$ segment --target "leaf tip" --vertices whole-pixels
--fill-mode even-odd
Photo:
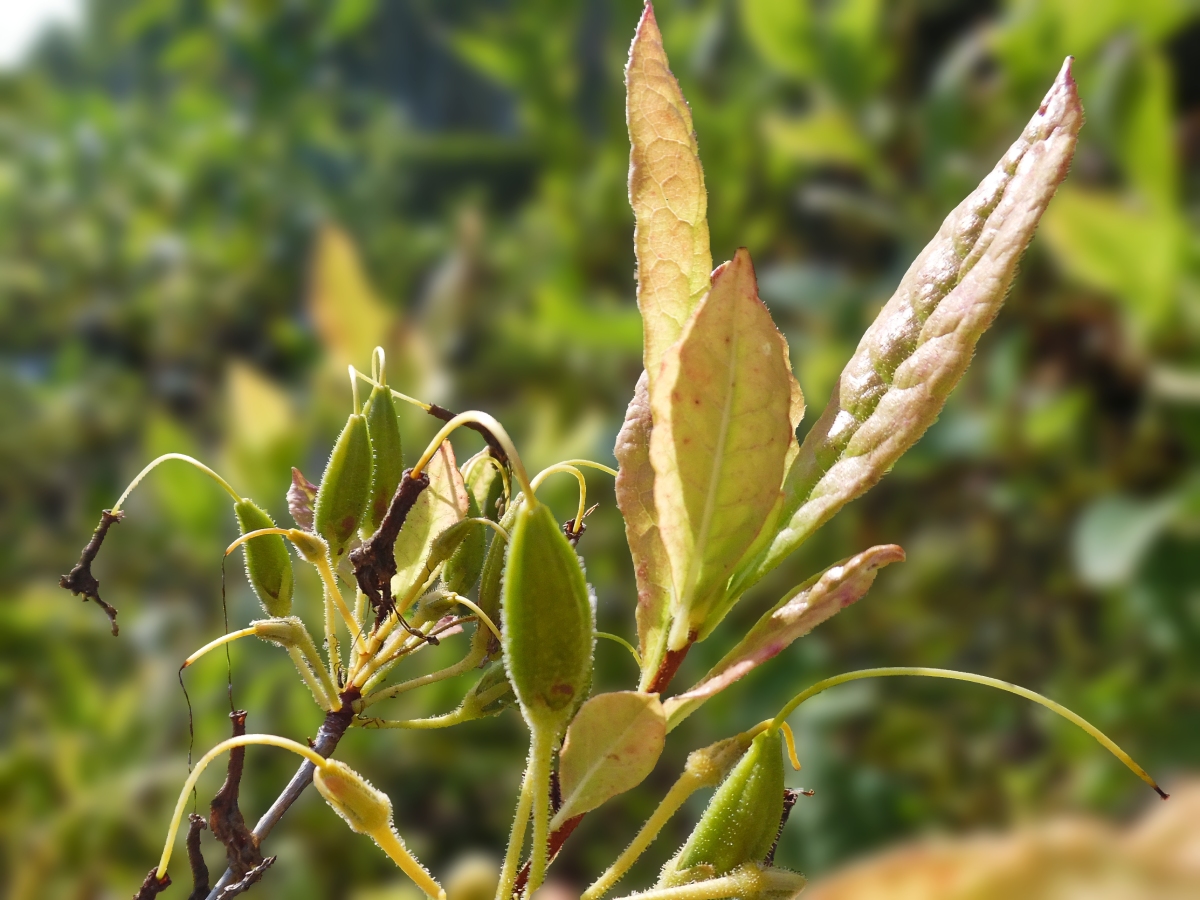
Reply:
[[[1074,56],[1066,56],[1058,74],[1038,109],[1037,117],[1046,129],[1062,128],[1076,134],[1083,124],[1083,109],[1078,92],[1078,86],[1072,71]]]

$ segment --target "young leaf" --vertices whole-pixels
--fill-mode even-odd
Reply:
[[[640,784],[652,771],[663,749],[666,733],[666,719],[662,705],[656,695],[630,691],[598,694],[583,705],[568,728],[560,757],[560,777],[562,804],[550,826],[554,829],[569,819],[597,808],[611,798]]]
[[[628,127],[631,144],[629,195],[635,218],[635,249],[638,265],[637,297],[643,320],[644,366],[653,387],[665,352],[681,335],[686,321],[709,287],[712,263],[706,214],[707,197],[690,110],[669,67],[652,6],[647,3],[631,47],[626,73]]]
[[[841,507],[873,486],[938,416],[947,396],[967,367],[979,337],[994,319],[1013,279],[1019,258],[1031,239],[1042,214],[1069,167],[1083,116],[1068,59],[1039,109],[1022,134],[980,186],[949,215],[934,238],[908,270],[896,292],[867,331],[839,379],[831,401],[807,437],[785,483],[784,526],[758,563],[737,580],[730,593],[738,594],[781,561]]]
[[[715,273],[712,289],[692,316],[679,342],[666,353],[658,385],[650,390],[654,423],[650,444],[650,459],[655,472],[654,495],[658,524],[670,563],[674,590],[673,620],[668,645],[673,651],[687,645],[691,632],[704,632],[713,624],[705,619],[712,604],[721,598],[729,575],[769,518],[777,503],[791,433],[791,373],[784,352],[785,343],[759,298],[750,254],[743,248]]]
[[[654,475],[649,456],[651,417],[647,375],[644,371],[638,381],[614,450],[619,469],[615,484],[616,501],[624,520],[627,539],[634,566],[638,597],[636,613],[640,652],[643,658],[643,688],[656,671],[662,654],[655,649],[665,647],[665,632],[669,623],[671,584],[669,562],[656,519],[654,504]]]
[[[316,332],[330,358],[331,366],[344,374],[346,365],[368,359],[374,347],[387,342],[388,332],[393,328],[393,315],[375,292],[364,273],[355,246],[344,232],[335,226],[327,226],[320,232],[315,249],[309,301],[309,310]]]
[[[685,693],[666,701],[669,728],[672,729],[705,700],[721,691],[788,647],[791,643],[863,596],[874,582],[878,569],[905,559],[904,551],[898,545],[881,545],[864,551],[831,567],[790,592],[759,620],[738,644],[695,685]]]
[[[425,562],[433,543],[442,532],[467,516],[468,506],[467,493],[457,466],[452,446],[446,440],[424,469],[430,480],[429,486],[420,493],[404,521],[395,545],[397,572],[392,581],[393,595],[401,599],[415,586],[414,582],[424,571]]]

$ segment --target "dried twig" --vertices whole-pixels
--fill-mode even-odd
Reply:
[[[78,596],[82,595],[85,602],[90,599],[100,606],[109,618],[113,636],[118,636],[119,630],[117,620],[118,610],[101,599],[99,592],[99,583],[91,571],[91,565],[98,553],[108,531],[112,525],[122,520],[124,512],[113,513],[109,510],[103,510],[100,522],[81,554],[79,561],[69,573],[60,577],[60,586]]]

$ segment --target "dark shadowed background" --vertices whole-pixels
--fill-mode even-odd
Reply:
[[[606,462],[640,366],[621,73],[640,0],[90,0],[79,28],[46,39],[23,65],[0,75],[0,898],[128,897],[160,853],[169,813],[187,771],[188,711],[175,674],[186,654],[222,632],[221,551],[237,532],[226,495],[191,469],[162,467],[135,494],[97,567],[107,599],[121,609],[122,636],[112,639],[102,614],[57,588],[99,516],[146,460],[171,449],[200,456],[284,522],[291,464],[316,480],[350,401],[345,364],[366,368],[375,343],[388,347],[393,385],[431,402],[490,410],[510,428],[530,468],[581,455]],[[885,570],[869,595],[687,721],[646,785],[585,822],[556,871],[580,884],[610,862],[676,775],[687,751],[773,714],[787,697],[821,677],[868,665],[927,665],[970,669],[1043,691],[1098,724],[1171,788],[1200,766],[1200,12],[1184,0],[829,0],[663,0],[656,7],[674,70],[691,102],[707,179],[714,258],[750,248],[764,298],[787,338],[813,422],[861,333],[940,221],[1016,138],[1067,54],[1072,54],[1088,118],[1073,171],[1051,207],[1008,301],[940,421],[878,488],[843,512],[690,655],[679,683],[699,675],[762,610],[811,573],[872,543],[902,543],[909,561]],[[797,806],[776,859],[814,876],[903,837],[1001,827],[1070,811],[1126,819],[1157,800],[1090,738],[1015,698],[960,684],[892,681],[851,685],[818,698],[794,719],[803,767],[788,783],[817,790]],[[400,832],[436,872],[472,848],[500,854],[526,745],[514,712],[446,732],[352,733],[338,753],[393,796]],[[395,870],[365,838],[352,835],[314,795],[297,803],[266,848],[281,858],[257,892],[290,899],[405,897]],[[245,642],[232,646],[235,697],[254,730],[311,736],[321,717],[278,650]],[[633,638],[633,578],[608,476],[589,474],[589,494],[602,503],[580,547],[599,595],[601,628]],[[346,305],[307,291],[310,254],[321,227],[336,224],[353,240],[375,292]],[[217,653],[187,671],[198,753],[228,734],[225,660]],[[251,751],[243,805],[254,820],[295,766],[290,756]],[[420,716],[452,709],[467,682],[457,681],[393,702],[390,715]],[[620,646],[598,647],[602,686],[628,687],[636,670]],[[232,559],[227,596],[231,628],[255,618],[257,607]],[[681,815],[638,870],[644,883],[691,826]],[[411,414],[404,434],[410,461],[433,433],[433,422]],[[565,478],[546,494],[565,520],[576,488]],[[318,589],[304,576],[299,604]]]

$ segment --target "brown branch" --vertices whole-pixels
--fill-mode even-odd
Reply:
[[[314,751],[323,757],[329,757],[336,748],[354,716],[353,704],[361,698],[360,690],[352,685],[340,695],[342,708],[328,712],[311,745]],[[288,784],[256,824],[253,833],[260,845],[312,780],[315,765],[306,759],[299,767]],[[226,900],[223,890],[233,881],[234,876],[232,870],[227,869],[205,900]]]
[[[150,870],[139,889],[134,895],[133,900],[151,900],[170,886],[172,882],[169,875],[165,875],[160,881],[157,877],[157,866]]]
[[[188,900],[204,900],[210,889],[210,878],[209,871],[202,854],[200,844],[201,832],[207,828],[207,824],[204,818],[193,812],[189,817],[189,828],[185,842],[189,864],[192,876],[193,888]]]
[[[101,607],[109,619],[113,636],[118,636],[119,630],[117,620],[118,610],[102,600],[99,593],[100,584],[91,571],[91,565],[99,551],[109,529],[112,525],[122,520],[124,512],[113,513],[109,510],[103,510],[101,520],[81,554],[79,561],[68,574],[61,576],[60,586],[78,596],[82,595],[84,602],[91,600]]]

